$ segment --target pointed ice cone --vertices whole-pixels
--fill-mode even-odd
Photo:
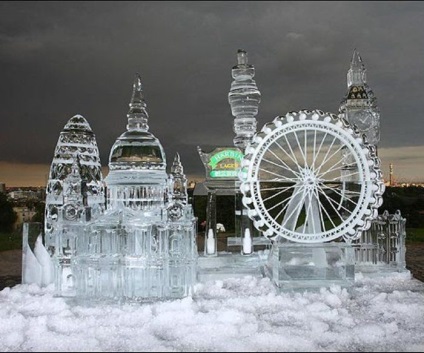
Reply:
[[[41,266],[41,273],[42,271],[41,280],[41,286],[46,286],[53,283],[54,275],[54,267],[50,256],[47,251],[42,242],[42,238],[41,233],[36,240],[34,250],[34,254]]]
[[[36,284],[41,286],[42,276],[42,268],[40,264],[28,244],[23,246],[22,271],[22,284]]]
[[[212,229],[209,229],[206,241],[207,254],[214,254],[215,252],[215,241],[214,234]]]
[[[246,228],[244,233],[243,244],[243,253],[246,254],[250,254],[252,251],[252,239],[250,233],[250,229],[248,228]]]

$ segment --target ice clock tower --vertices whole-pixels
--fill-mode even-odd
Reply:
[[[366,140],[371,144],[377,147],[380,137],[380,118],[379,109],[373,92],[368,86],[366,78],[366,70],[359,53],[355,48],[352,58],[349,70],[347,74],[347,92],[340,105],[339,110],[339,115],[350,123],[356,125],[360,133],[366,136]]]

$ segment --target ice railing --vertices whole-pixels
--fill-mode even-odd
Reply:
[[[372,266],[388,265],[392,269],[404,270],[406,265],[405,257],[406,219],[401,216],[400,209],[393,214],[391,214],[386,210],[373,221],[370,228],[362,233],[360,239],[352,242],[355,252],[356,265],[363,266]]]

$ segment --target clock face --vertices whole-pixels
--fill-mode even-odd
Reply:
[[[176,203],[172,203],[169,207],[168,205],[168,216],[172,221],[176,221],[182,217],[183,215],[183,205],[177,202]]]
[[[360,131],[364,131],[369,129],[371,127],[372,123],[372,113],[366,111],[353,112],[349,120],[353,124],[355,124]]]
[[[67,220],[73,221],[77,219],[78,215],[78,211],[75,207],[74,205],[69,204],[64,206],[64,218]]]

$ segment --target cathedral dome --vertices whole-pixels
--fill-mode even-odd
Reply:
[[[111,170],[129,170],[127,169],[147,170],[166,169],[166,160],[164,150],[160,142],[154,135],[147,131],[139,130],[130,130],[125,132],[118,137],[111,150],[109,160],[109,166]]]

